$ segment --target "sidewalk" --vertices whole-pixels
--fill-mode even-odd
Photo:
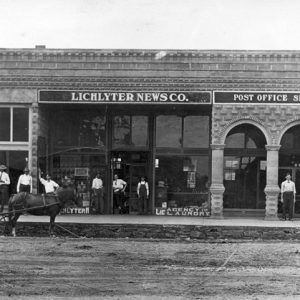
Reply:
[[[247,227],[257,227],[280,228],[296,228],[300,227],[300,219],[296,219],[293,221],[267,221],[262,218],[240,218],[236,217],[220,219],[214,219],[207,217],[202,218],[198,217],[156,216],[153,215],[149,216],[123,215],[59,215],[56,219],[56,223],[90,224],[114,224],[151,225],[180,225],[207,226],[214,226]],[[17,222],[49,222],[49,216],[42,216],[22,215]]]

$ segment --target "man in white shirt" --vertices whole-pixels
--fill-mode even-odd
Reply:
[[[29,173],[29,169],[26,167],[24,170],[24,174],[20,175],[18,180],[17,187],[17,193],[22,192],[32,193],[32,177]]]
[[[92,184],[92,189],[95,201],[95,205],[96,211],[98,214],[102,214],[104,213],[104,209],[103,190],[103,182],[101,178],[100,177],[100,173],[97,173],[96,177],[93,179]]]
[[[120,179],[119,179],[117,174],[114,175],[113,186],[114,204],[114,208],[119,209],[119,213],[121,213],[121,210],[123,206],[124,194],[127,184],[124,180]]]
[[[0,193],[1,207],[0,212],[3,212],[5,203],[8,203],[8,185],[10,184],[10,180],[9,175],[4,171],[7,169],[5,165],[0,165]]]
[[[51,177],[48,173],[46,176],[46,180],[41,177],[40,172],[39,174],[39,178],[41,183],[44,185],[45,191],[46,194],[53,193],[55,193],[56,190],[59,186],[55,181],[51,180]]]
[[[288,172],[285,178],[287,179],[281,183],[281,201],[283,204],[282,208],[283,210],[282,216],[283,220],[286,220],[286,215],[288,211],[289,219],[290,220],[294,219],[293,218],[294,208],[294,204],[296,200],[296,192],[295,183],[291,180],[291,176]]]

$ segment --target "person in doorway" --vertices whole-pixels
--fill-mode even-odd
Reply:
[[[139,200],[139,213],[142,214],[146,214],[147,212],[147,204],[149,196],[149,186],[147,181],[146,181],[144,176],[142,176],[140,181],[137,186],[137,193]]]
[[[283,204],[282,209],[283,207],[282,219],[286,221],[286,216],[288,212],[289,221],[293,219],[294,210],[294,206],[296,199],[296,192],[295,183],[291,180],[291,176],[290,173],[287,173],[285,178],[287,179],[281,183],[281,201]]]
[[[119,179],[117,174],[114,175],[113,186],[113,192],[114,208],[119,209],[119,212],[120,214],[123,207],[124,198],[124,194],[127,184],[128,183],[121,179]]]
[[[10,179],[8,174],[5,172],[7,168],[6,167],[5,165],[0,165],[0,195],[1,205],[0,212],[3,212],[4,208],[4,206],[8,201],[8,187],[10,183]]]
[[[101,214],[105,213],[104,212],[104,208],[103,189],[103,181],[102,181],[100,173],[98,172],[92,182],[92,189],[95,201],[95,205],[96,213]]]
[[[39,179],[41,183],[44,187],[46,195],[47,194],[51,194],[55,193],[56,190],[59,186],[55,181],[51,180],[51,176],[48,174],[46,174],[46,180],[42,178],[40,172],[39,173]]]
[[[25,167],[24,172],[24,174],[20,175],[18,181],[16,191],[17,189],[17,193],[22,192],[32,193],[32,177],[29,173],[29,171],[28,167]]]

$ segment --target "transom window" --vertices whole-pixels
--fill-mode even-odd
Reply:
[[[120,115],[113,118],[113,139],[112,143],[114,148],[123,147],[144,147],[148,146],[148,116],[136,116],[124,115]]]
[[[207,148],[209,145],[209,117],[200,115],[196,116],[187,116],[183,117],[174,115],[161,115],[156,118],[156,147],[187,148]]]

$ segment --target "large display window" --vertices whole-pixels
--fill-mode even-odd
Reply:
[[[167,210],[167,214],[173,214],[178,215],[188,210],[191,214],[200,216],[199,210],[206,213],[210,208],[209,197],[209,116],[203,115],[193,115],[187,114],[182,116],[176,115],[160,115],[156,117],[155,122],[156,127],[155,136],[156,155],[155,158],[155,204],[157,214],[163,214],[165,207]]]
[[[178,207],[197,206],[201,206],[208,203],[209,173],[209,156],[166,156],[158,155],[155,160],[155,179],[157,194],[155,206],[157,207],[161,207],[163,202],[167,202],[167,207]],[[158,194],[165,190],[162,196]]]

